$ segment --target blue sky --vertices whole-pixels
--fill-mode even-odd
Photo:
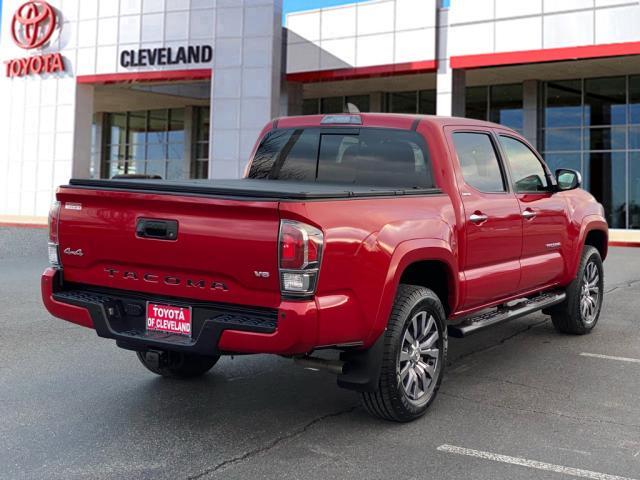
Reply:
[[[365,0],[283,0],[283,10],[285,14],[292,12],[315,9],[324,7],[340,5],[359,2]]]

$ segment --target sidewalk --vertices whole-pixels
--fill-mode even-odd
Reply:
[[[15,215],[0,215],[0,227],[14,227],[37,228],[47,228],[48,224],[48,217],[21,216]]]

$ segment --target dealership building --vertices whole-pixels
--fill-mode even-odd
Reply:
[[[562,166],[581,170],[585,187],[603,203],[616,240],[640,240],[640,2],[633,0],[374,0],[282,15],[282,0],[54,0],[42,1],[4,0],[2,6],[0,97],[0,216],[45,217],[56,187],[72,177],[109,178],[118,174],[147,174],[169,179],[241,177],[258,133],[267,121],[280,115],[332,113],[350,110],[466,116],[490,120],[518,130],[537,146],[552,169]]]

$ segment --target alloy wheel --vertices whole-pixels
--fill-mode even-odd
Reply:
[[[398,359],[398,376],[404,392],[410,401],[419,402],[426,398],[435,385],[440,365],[440,336],[435,318],[423,310],[414,315],[406,327],[404,334]]]
[[[600,273],[596,262],[590,261],[585,268],[582,280],[580,303],[580,310],[583,321],[587,324],[590,324],[594,322],[599,311],[600,303]]]

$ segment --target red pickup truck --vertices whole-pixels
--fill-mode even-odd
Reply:
[[[49,256],[51,265],[41,277],[45,308],[55,316],[96,330],[99,336],[116,340],[119,347],[135,351],[146,368],[159,375],[184,378],[205,374],[222,355],[268,353],[291,357],[303,366],[336,372],[338,385],[360,392],[366,409],[377,417],[406,422],[423,414],[437,393],[446,361],[448,335],[460,338],[495,324],[539,310],[550,315],[556,328],[563,333],[586,334],[597,324],[603,300],[603,260],[607,254],[608,230],[602,206],[580,187],[580,174],[570,170],[550,171],[534,148],[515,131],[495,124],[460,118],[379,114],[284,117],[268,124],[259,137],[244,179],[224,181],[98,180],[74,180],[59,189],[50,216]],[[313,351],[331,350],[319,356]]]

